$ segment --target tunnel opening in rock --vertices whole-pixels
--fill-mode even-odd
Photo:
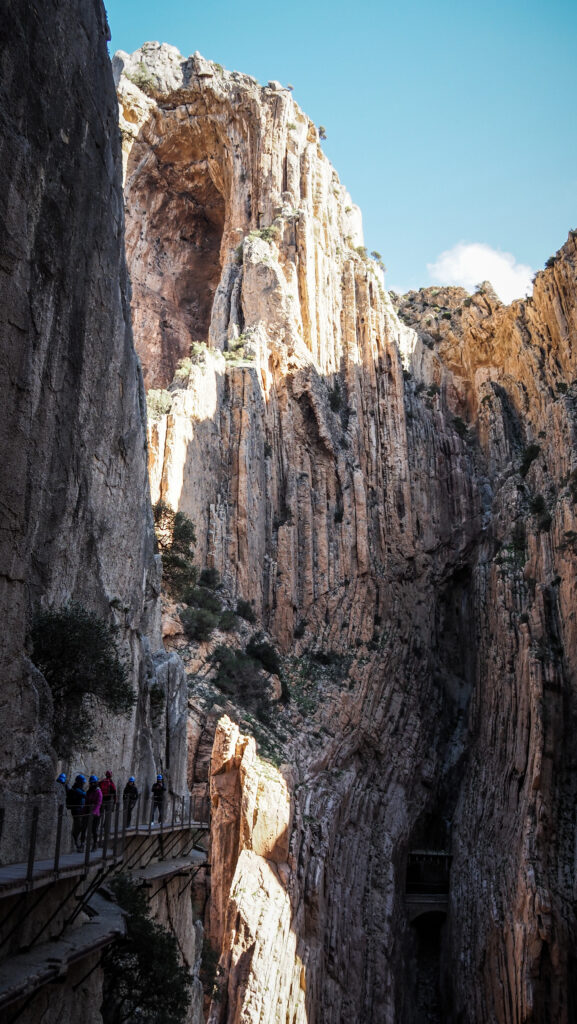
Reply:
[[[412,986],[412,1008],[408,1018],[411,1024],[442,1024],[446,1019],[446,1009],[441,982],[442,953],[444,936],[445,914],[438,912],[423,913],[411,924],[411,960],[409,982]]]
[[[222,273],[221,246],[225,220],[225,201],[211,174],[208,157],[188,140],[167,140],[166,144],[154,151],[154,160],[144,159],[138,146],[127,173],[126,196],[127,255],[133,286],[132,307],[135,343],[141,361],[146,388],[169,386],[180,361],[189,356],[192,343],[207,343],[215,294]]]

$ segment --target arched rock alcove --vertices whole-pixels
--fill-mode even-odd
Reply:
[[[225,210],[220,153],[215,160],[215,140],[208,139],[200,129],[189,123],[178,125],[159,139],[152,139],[150,126],[145,125],[134,145],[128,163],[125,188],[127,258],[131,272],[133,291],[132,301],[134,333],[147,388],[169,386],[179,361],[189,354],[191,343],[208,339],[214,296],[221,274],[221,244],[225,221]]]

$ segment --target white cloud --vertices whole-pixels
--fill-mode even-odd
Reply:
[[[426,265],[433,284],[460,285],[473,293],[477,284],[488,279],[503,302],[509,303],[515,299],[527,295],[531,290],[534,271],[530,266],[517,263],[514,256],[510,253],[497,250],[483,243],[460,243],[440,254],[436,262]]]

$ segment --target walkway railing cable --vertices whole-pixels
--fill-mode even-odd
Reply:
[[[49,875],[55,879],[81,866],[85,873],[97,863],[117,862],[126,856],[127,839],[142,836],[145,840],[191,830],[206,831],[210,826],[208,798],[204,797],[169,795],[159,804],[147,796],[139,797],[136,802],[118,801],[105,807],[98,827],[93,826],[93,816],[87,811],[83,814],[81,827],[76,824],[78,817],[70,816],[71,835],[67,836],[67,810],[62,803],[54,816],[49,809],[52,820],[41,820],[41,809],[37,804],[32,806],[28,835],[23,841],[20,858],[14,856],[14,846],[12,842],[8,856],[3,856],[3,847],[7,847],[7,835],[4,826],[8,818],[5,807],[0,807],[0,894],[13,890],[16,883],[23,884],[31,890],[37,877]]]

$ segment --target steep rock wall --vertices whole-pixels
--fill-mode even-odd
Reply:
[[[210,1021],[283,1021],[421,1021],[422,996],[411,972],[427,942],[409,921],[404,896],[407,856],[412,847],[450,848],[453,854],[449,914],[443,927],[438,992],[429,992],[430,1020],[569,1021],[574,1010],[569,953],[576,935],[571,906],[575,792],[571,738],[575,713],[574,581],[575,497],[575,240],[571,236],[550,270],[538,276],[533,299],[504,308],[487,287],[471,298],[459,290],[429,290],[403,299],[398,318],[374,265],[361,250],[360,218],[320,149],[315,128],[277,82],[261,89],[253,79],[151,43],[135,54],[116,57],[125,155],[128,253],[135,289],[137,344],[151,385],[171,385],[172,409],[151,428],[152,493],[189,514],[197,524],[199,560],[219,568],[229,595],[246,597],[285,652],[293,701],[278,712],[280,768],[289,794],[290,845],[282,870],[273,858],[254,851],[250,825],[242,828],[248,741],[218,732],[213,762],[212,939],[220,946],[222,971]],[[199,250],[211,265],[196,272]]]
[[[6,816],[1,857],[22,859],[32,797],[43,797],[43,822],[50,823],[56,763],[50,743],[51,694],[42,676],[28,660],[25,643],[34,610],[77,602],[119,627],[120,647],[139,697],[131,718],[97,715],[96,750],[80,751],[70,770],[113,770],[121,780],[134,770],[143,784],[164,762],[170,744],[178,764],[186,764],[186,716],[181,707],[181,726],[153,736],[148,693],[153,682],[162,685],[169,674],[172,691],[184,685],[182,667],[161,652],[159,597],[160,569],[155,553],[148,488],[144,391],[130,327],[129,287],[124,256],[120,150],[115,95],[106,44],[108,28],[101,2],[63,4],[50,0],[39,12],[34,4],[4,3],[2,23],[0,204],[3,239],[0,272],[2,366],[0,454],[3,508],[0,547],[0,604],[3,623],[1,772]],[[185,767],[170,778],[175,787],[184,787]]]

